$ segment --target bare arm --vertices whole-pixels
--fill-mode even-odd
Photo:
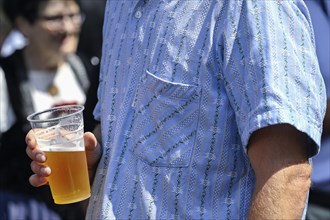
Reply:
[[[311,167],[308,162],[307,151],[306,136],[289,125],[276,125],[261,129],[253,134],[250,140],[248,148],[248,153],[251,163],[256,175],[256,187],[254,192],[249,215],[249,219],[253,220],[276,219],[300,219],[304,209],[307,196],[311,182],[310,178],[311,172]]]

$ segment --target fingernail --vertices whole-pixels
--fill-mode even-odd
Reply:
[[[44,168],[41,168],[41,172],[46,175],[49,175],[51,173],[50,168],[46,167],[42,167]]]
[[[36,157],[36,159],[42,162],[44,162],[46,159],[45,155],[41,154],[37,154]]]

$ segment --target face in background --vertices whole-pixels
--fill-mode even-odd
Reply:
[[[23,21],[21,27],[19,28],[29,40],[29,47],[50,57],[57,58],[62,58],[71,53],[75,53],[78,45],[80,29],[83,21],[83,17],[80,12],[80,8],[76,2],[71,0],[50,0],[41,3],[36,21],[31,24],[27,20]]]

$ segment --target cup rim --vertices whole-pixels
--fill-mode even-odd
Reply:
[[[27,116],[27,120],[32,123],[47,122],[55,121],[63,118],[67,118],[72,116],[73,115],[81,112],[84,110],[84,106],[82,105],[62,105],[64,106],[59,106],[46,109],[41,111],[35,112]],[[78,108],[78,109],[76,112],[72,113],[69,114],[64,116],[52,118],[50,119],[31,119],[34,117],[39,114],[46,113],[44,112],[52,111],[60,109],[66,109],[71,108],[73,107]]]

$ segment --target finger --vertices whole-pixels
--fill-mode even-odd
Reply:
[[[42,163],[43,162],[46,160],[44,153],[37,148],[37,143],[34,135],[32,130],[30,130],[26,136],[25,140],[27,145],[26,150],[27,155],[33,160],[35,160]]]
[[[98,162],[101,156],[101,148],[97,141],[97,140],[94,134],[90,132],[86,132],[84,136],[86,153],[87,161],[89,170],[90,169],[94,169],[94,167]]]
[[[30,130],[26,136],[25,139],[25,141],[28,147],[32,149],[36,148],[37,146],[36,140],[32,130]]]
[[[30,184],[35,187],[37,187],[48,184],[48,181],[46,177],[39,176],[36,174],[32,175],[31,175],[29,179]]]
[[[26,154],[33,160],[40,163],[44,163],[46,160],[47,159],[45,153],[37,148],[33,149],[32,149],[28,147],[26,149]]]
[[[46,166],[47,165],[40,164],[34,161],[32,161],[30,167],[31,165],[31,170],[36,174],[41,177],[47,177],[51,174],[51,170],[50,167]]]
[[[85,149],[88,151],[92,151],[96,149],[97,143],[96,137],[95,137],[93,133],[89,132],[86,132],[84,135]]]

